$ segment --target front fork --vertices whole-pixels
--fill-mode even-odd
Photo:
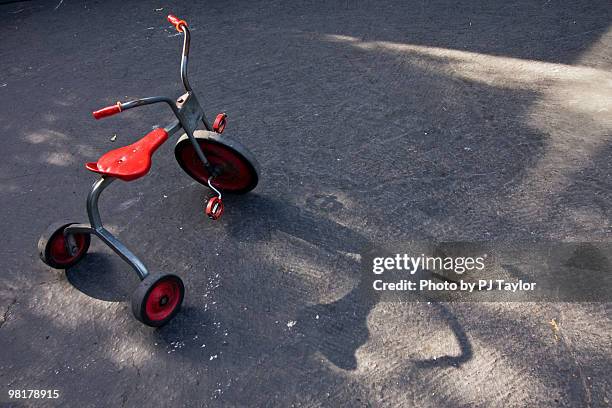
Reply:
[[[212,127],[207,120],[197,100],[193,94],[187,93],[179,98],[177,112],[178,122],[166,128],[169,135],[174,134],[180,127],[184,130],[194,148],[196,154],[209,175],[207,182],[209,187],[216,193],[216,197],[211,197],[207,202],[205,208],[205,212],[208,217],[214,220],[219,219],[223,213],[223,205],[221,192],[213,186],[212,181],[222,173],[220,167],[213,167],[207,159],[199,144],[195,138],[193,133],[195,128],[193,124],[201,120],[207,130],[222,133],[226,125],[226,116],[224,113],[218,115]]]
[[[203,110],[196,96],[192,91],[188,91],[176,101],[176,105],[173,110],[179,122],[180,126],[187,135],[196,153],[209,175],[213,177],[218,176],[219,170],[212,166],[206,157],[199,144],[195,138],[194,133],[198,127],[200,120],[204,125],[205,129],[209,131],[213,130],[205,115]]]
[[[103,226],[100,215],[98,206],[99,196],[106,187],[116,179],[112,177],[103,176],[93,184],[87,199],[87,211],[89,220],[89,224],[73,224],[64,229],[64,235],[68,243],[68,248],[73,255],[75,253],[76,245],[74,241],[74,234],[79,233],[93,234],[100,238],[104,243],[112,249],[135,270],[141,280],[143,280],[149,275],[149,271],[136,255],[132,252]]]

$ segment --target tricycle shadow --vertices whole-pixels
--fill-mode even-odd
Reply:
[[[91,297],[99,300],[115,302],[123,302],[129,300],[132,290],[138,285],[138,279],[125,268],[118,267],[117,262],[114,262],[108,254],[94,252],[89,254],[78,264],[66,270],[66,276],[69,283],[81,292]]]
[[[356,351],[371,338],[367,322],[369,313],[378,302],[378,297],[370,294],[364,287],[358,257],[350,257],[365,250],[369,243],[365,238],[351,229],[313,211],[261,195],[251,194],[245,197],[229,196],[226,200],[231,211],[222,221],[226,232],[237,240],[256,243],[243,254],[234,254],[239,258],[249,258],[249,268],[241,268],[236,264],[222,276],[222,284],[215,298],[219,302],[208,311],[200,300],[196,304],[190,299],[175,319],[154,332],[156,341],[165,343],[170,357],[179,356],[197,362],[216,365],[240,366],[249,361],[257,361],[265,356],[274,355],[274,359],[266,362],[275,365],[285,361],[308,360],[318,365],[318,356],[323,356],[332,364],[344,370],[356,370],[357,364]],[[282,267],[256,251],[262,241],[284,239],[288,235],[297,238],[296,242],[307,242],[308,254],[295,255],[306,265],[313,265],[331,278],[334,294],[340,286],[348,288],[335,300],[313,304],[306,299],[318,297],[306,281],[300,282],[301,272],[289,277]],[[338,259],[330,264],[321,260],[329,258],[319,253],[337,253]],[[346,268],[346,273],[337,265],[338,261]],[[330,293],[325,292],[323,297],[329,298]],[[199,293],[195,286],[191,293]],[[230,214],[241,214],[235,218]]]
[[[206,311],[201,307],[188,306],[183,308],[176,318],[163,327],[155,330],[152,338],[166,347],[171,358],[175,356],[188,359],[194,363],[216,366],[240,367],[249,362],[264,359],[271,365],[311,364],[318,365],[321,356],[338,368],[351,371],[357,369],[356,351],[370,339],[370,331],[367,324],[368,316],[377,300],[372,298],[370,302],[362,302],[359,285],[337,301],[307,306],[303,305],[296,315],[286,313],[286,319],[296,323],[290,329],[285,319],[275,324],[269,316],[260,317],[260,322],[248,321],[233,310]],[[224,326],[217,326],[222,321]]]
[[[373,244],[360,234],[351,229],[336,222],[325,216],[280,200],[257,194],[249,194],[248,199],[234,196],[226,198],[233,214],[248,214],[253,216],[233,219],[227,225],[229,234],[242,240],[269,240],[274,233],[281,232],[308,242],[320,249],[320,250],[359,254],[370,248]]]

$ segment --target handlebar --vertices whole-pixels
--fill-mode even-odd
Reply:
[[[173,25],[174,25],[176,29],[178,32],[182,32],[181,26],[183,26],[187,27],[187,22],[171,14],[167,16],[168,21]]]
[[[121,104],[122,103],[118,102],[114,105],[109,106],[98,110],[92,113],[95,119],[99,119],[110,116],[114,115],[121,112],[122,110]]]
[[[117,114],[125,110],[140,106],[161,102],[166,102],[177,115],[177,107],[172,99],[165,97],[151,97],[149,98],[144,98],[123,103],[119,102],[113,105],[94,111],[93,115],[95,119],[100,119]],[[187,68],[190,44],[190,32],[186,21],[171,14],[166,18],[176,29],[179,33],[183,33],[184,37],[181,62],[181,79],[185,89],[188,92],[193,92],[187,77]]]
[[[187,76],[187,67],[189,54],[190,42],[190,32],[186,22],[183,20],[179,20],[172,15],[168,15],[168,20],[175,25],[177,31],[182,32],[184,35],[181,63],[181,79],[183,83],[185,90],[192,93],[192,89],[189,83]]]
[[[156,96],[158,97],[152,97],[142,98],[126,102],[118,102],[114,105],[109,106],[93,112],[94,119],[99,119],[113,115],[124,111],[130,109],[137,107],[163,102],[169,105],[169,106],[173,111],[176,115],[177,108],[173,100],[167,97]]]

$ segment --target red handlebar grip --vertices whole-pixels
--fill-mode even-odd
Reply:
[[[121,106],[119,102],[117,104],[103,108],[92,113],[95,119],[99,119],[113,115],[121,112]]]
[[[180,19],[177,17],[171,14],[167,16],[168,21],[173,25],[174,25],[176,29],[178,32],[182,32],[181,25],[183,25],[187,26],[187,22],[184,20]]]

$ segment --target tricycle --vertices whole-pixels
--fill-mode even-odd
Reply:
[[[227,125],[227,115],[223,113],[218,114],[212,124],[208,120],[200,103],[188,80],[187,71],[190,43],[190,32],[187,22],[169,14],[168,20],[183,37],[183,42],[180,74],[185,93],[175,99],[164,96],[148,97],[115,104],[93,112],[94,119],[99,119],[120,113],[130,109],[158,103],[167,104],[176,119],[164,127],[156,128],[134,143],[105,153],[95,162],[85,163],[86,169],[101,176],[93,184],[87,198],[86,205],[89,223],[60,222],[52,224],[41,237],[38,243],[40,257],[44,263],[53,268],[64,269],[72,267],[84,258],[89,248],[91,235],[95,235],[134,269],[141,281],[131,297],[133,315],[144,324],[155,327],[163,326],[177,314],[183,301],[185,289],[181,277],[171,273],[151,273],[140,259],[103,226],[98,206],[99,196],[115,180],[129,182],[145,176],[150,170],[152,157],[156,150],[174,134],[180,134],[174,149],[176,159],[183,170],[196,181],[210,188],[215,193],[204,205],[204,213],[213,220],[219,219],[224,211],[222,193],[246,193],[255,188],[259,179],[259,165],[251,153],[237,141],[222,135]]]

